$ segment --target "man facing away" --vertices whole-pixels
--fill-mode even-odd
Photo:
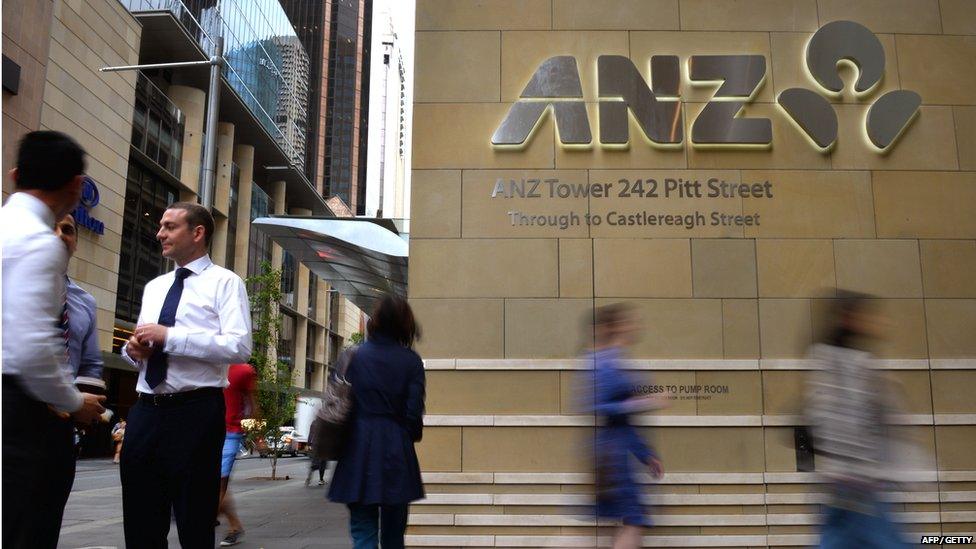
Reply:
[[[221,450],[225,436],[225,409],[223,393],[229,364],[246,361],[251,351],[251,325],[248,299],[244,283],[235,273],[213,264],[207,252],[214,232],[214,222],[209,210],[195,203],[180,202],[170,205],[162,217],[157,237],[162,246],[162,256],[175,262],[178,269],[155,278],[145,286],[137,327],[123,349],[123,355],[139,369],[138,400],[130,412],[121,457],[124,531],[126,546],[149,549],[166,547],[172,509],[175,517],[182,548],[212,548],[220,491]]]
[[[73,139],[56,131],[29,132],[20,143],[16,168],[10,173],[17,189],[0,211],[0,246],[2,250],[2,415],[3,474],[2,547],[56,548],[58,542],[66,492],[70,490],[74,472],[73,423],[90,424],[103,412],[104,397],[79,391],[67,374],[66,307],[66,268],[69,254],[54,232],[55,221],[74,209],[80,199],[84,168],[84,151]]]
[[[221,464],[220,503],[218,514],[227,517],[229,530],[221,542],[220,546],[230,546],[239,544],[244,534],[243,526],[234,508],[233,500],[228,490],[230,475],[244,436],[241,422],[243,418],[257,416],[257,407],[255,396],[257,375],[254,367],[247,363],[231,364],[228,373],[228,386],[223,390],[226,408],[226,431]]]

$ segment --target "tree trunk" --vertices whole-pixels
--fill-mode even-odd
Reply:
[[[271,459],[272,470],[271,475],[271,480],[276,480],[276,468],[278,456],[277,452],[272,452]]]

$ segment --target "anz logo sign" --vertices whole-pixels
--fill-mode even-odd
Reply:
[[[858,70],[853,92],[860,98],[871,94],[884,77],[885,54],[879,39],[866,27],[850,21],[835,21],[820,28],[808,42],[805,55],[806,68],[820,89],[792,88],[781,92],[775,101],[814,146],[826,154],[835,146],[838,136],[838,117],[827,97],[838,97],[845,86],[838,73],[838,62],[852,63]],[[623,55],[602,55],[597,60],[598,120],[599,144],[605,147],[626,148],[630,140],[628,115],[633,117],[642,132],[654,147],[681,147],[685,139],[679,89],[681,78],[678,56],[657,54],[650,58],[651,83],[649,87],[631,60]],[[692,55],[688,61],[688,74],[693,85],[719,84],[715,93],[691,125],[691,146],[716,148],[737,147],[769,148],[773,141],[771,119],[740,116],[744,106],[752,100],[765,81],[767,69],[764,55]],[[491,144],[500,149],[526,146],[543,116],[551,110],[561,145],[586,148],[594,143],[576,60],[573,56],[556,56],[543,61],[492,136]],[[877,152],[886,153],[918,114],[922,98],[913,91],[897,90],[886,93],[870,104],[863,124],[866,137]]]

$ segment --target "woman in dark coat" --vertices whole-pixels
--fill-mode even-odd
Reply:
[[[355,549],[378,548],[378,529],[382,534],[382,548],[387,549],[403,548],[409,503],[424,497],[419,464],[414,446],[422,437],[425,390],[425,375],[421,358],[411,348],[420,333],[408,303],[400,297],[386,296],[378,303],[367,325],[367,341],[357,349],[350,361],[346,376],[352,387],[352,404],[349,433],[344,454],[337,463],[328,497],[332,501],[347,504],[350,511],[350,527]]]

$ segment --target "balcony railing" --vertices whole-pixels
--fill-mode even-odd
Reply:
[[[168,11],[209,57],[215,52],[215,36],[223,36],[225,42],[223,75],[231,87],[260,123],[278,144],[291,163],[302,169],[304,162],[304,132],[289,131],[294,119],[307,120],[308,57],[289,24],[272,25],[263,14],[246,14],[236,0],[120,0],[133,13],[152,11]],[[282,66],[280,47],[286,42],[305,61]],[[263,32],[258,32],[252,19],[257,18]],[[283,116],[288,119],[287,123],[277,122]],[[297,74],[283,74],[286,69]],[[287,19],[282,11],[281,18]],[[301,139],[295,138],[301,133]]]

